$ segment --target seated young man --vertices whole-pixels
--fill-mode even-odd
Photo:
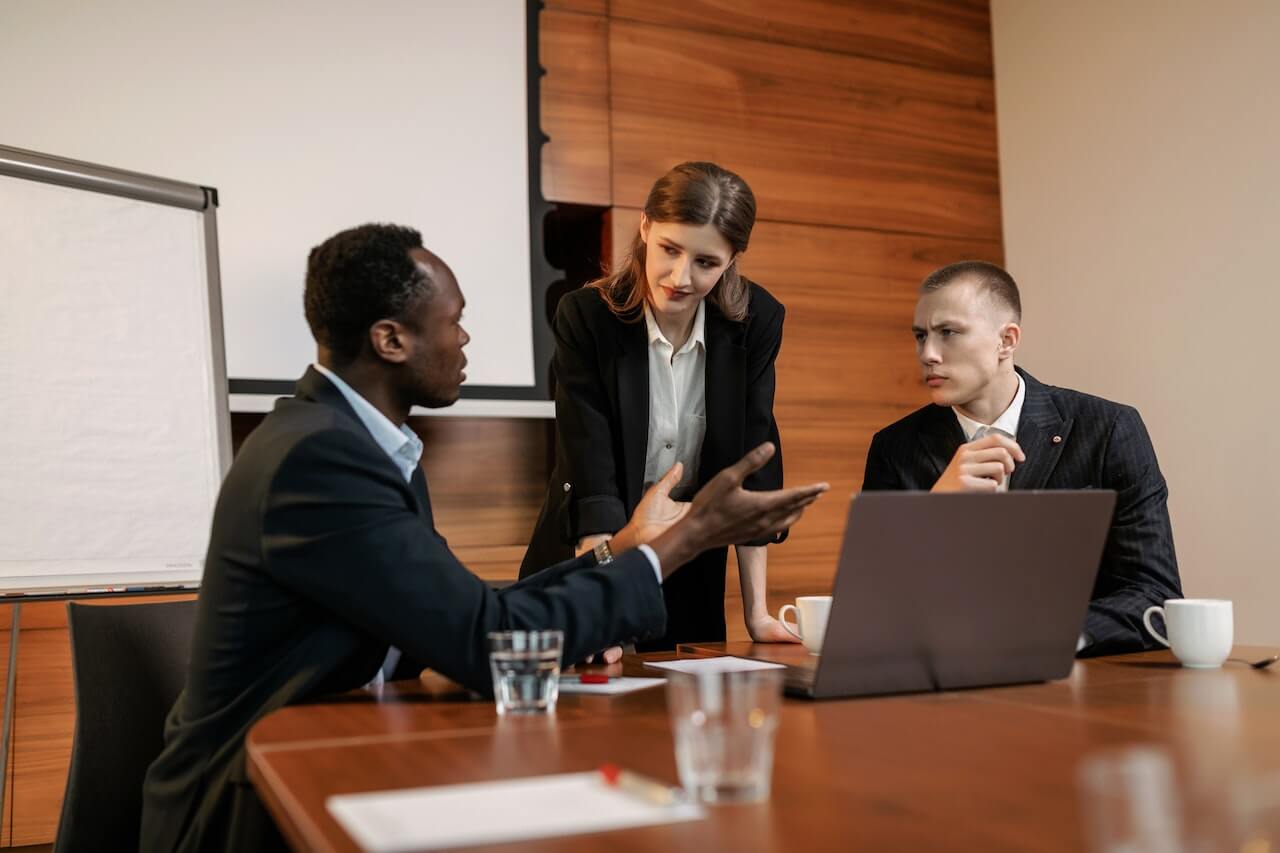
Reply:
[[[504,629],[562,629],[565,660],[574,661],[623,641],[663,633],[665,619],[661,580],[704,549],[745,541],[791,526],[825,485],[771,492],[746,492],[741,481],[770,458],[773,447],[765,443],[716,477],[688,504],[674,503],[667,494],[680,475],[678,465],[650,490],[623,531],[605,546],[496,592],[458,562],[435,527],[427,488],[419,463],[423,444],[405,424],[412,405],[444,407],[458,399],[469,338],[460,323],[464,300],[449,266],[423,247],[418,232],[397,226],[367,225],[338,234],[310,253],[304,299],[307,319],[318,345],[318,360],[245,442],[222,486],[215,512],[199,601],[188,682],[167,719],[164,750],[149,770],[144,789],[141,850],[253,850],[284,845],[246,778],[243,742],[250,725],[275,708],[374,683],[396,671],[415,674],[427,666],[476,691],[491,693],[486,634]]]
[[[1004,269],[982,261],[966,261],[938,269],[922,282],[913,325],[921,371],[934,402],[878,432],[869,447],[863,490],[1002,491],[1007,490],[1106,488],[1117,491],[1117,502],[1078,650],[1083,655],[1116,654],[1156,647],[1141,625],[1145,608],[1182,595],[1167,504],[1167,488],[1143,422],[1136,409],[1072,390],[1042,384],[1013,362],[1020,340],[1021,303],[1016,283]],[[992,542],[991,559],[1001,559],[999,542]]]

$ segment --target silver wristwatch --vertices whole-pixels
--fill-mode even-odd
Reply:
[[[606,564],[611,562],[615,559],[609,545],[608,539],[595,545],[592,550],[597,566]]]

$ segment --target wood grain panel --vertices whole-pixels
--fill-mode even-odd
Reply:
[[[610,26],[612,101],[613,193],[614,204],[639,208],[654,180],[676,162],[693,159],[713,160],[744,175],[756,193],[760,219],[943,235],[997,241],[1001,239],[993,84],[990,80],[733,37],[615,21]]]
[[[542,148],[542,192],[547,200],[607,206],[611,201],[609,130],[608,21],[605,17],[544,10],[539,18],[540,60],[546,72],[541,82],[541,125],[549,140]]]
[[[849,54],[937,70],[992,77],[992,54],[988,0],[876,0],[872,3],[838,0],[613,0],[609,13],[613,19],[637,21],[666,27],[717,33]]]
[[[5,775],[5,791],[3,802],[0,806],[0,846],[7,846],[11,844],[11,835],[13,812],[13,798],[15,778],[14,773],[14,754],[11,728],[10,733],[10,750],[6,764],[0,769]],[[7,685],[9,657],[10,633],[7,624],[0,632],[0,685]],[[7,608],[2,608],[5,612],[11,608]],[[7,688],[0,687],[0,692]]]
[[[547,10],[558,10],[598,15],[605,15],[608,10],[608,0],[544,0],[544,5]]]
[[[70,759],[74,717],[74,694],[71,675],[69,634],[66,630],[38,629],[22,632],[19,649],[14,740],[14,773],[19,782],[14,786],[13,799],[14,810],[12,844],[16,846],[49,842],[55,837]]]
[[[982,258],[1001,263],[1003,253],[998,243],[895,234],[764,221],[757,224],[750,247],[741,262],[744,273],[765,287],[787,307],[783,346],[777,364],[776,414],[783,442],[787,483],[795,484],[824,480],[831,483],[833,491],[814,505],[786,542],[770,548],[769,593],[771,612],[794,596],[830,590],[850,496],[860,487],[867,450],[873,433],[929,401],[920,381],[910,326],[919,282],[936,267],[965,258]],[[731,564],[726,586],[730,596],[726,604],[730,638],[745,638],[736,568]],[[610,214],[614,245],[627,245],[638,227],[639,211],[614,207]]]

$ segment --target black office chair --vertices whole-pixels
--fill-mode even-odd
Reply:
[[[54,852],[138,849],[143,782],[146,770],[162,749],[164,719],[182,689],[188,668],[196,601],[111,605],[67,604],[72,653],[76,716],[72,756]]]

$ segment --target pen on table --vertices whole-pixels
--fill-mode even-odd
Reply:
[[[582,673],[577,680],[584,684],[606,684],[611,680],[609,675],[602,673]]]
[[[656,805],[673,805],[684,801],[684,793],[682,789],[672,787],[634,772],[623,770],[616,765],[609,763],[601,766],[599,771],[606,784],[641,798]]]

